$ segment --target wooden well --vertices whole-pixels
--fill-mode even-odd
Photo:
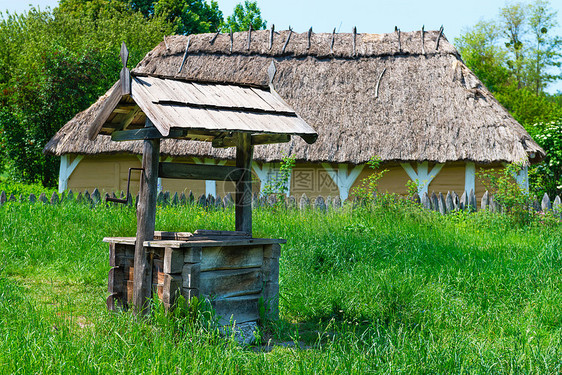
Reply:
[[[231,320],[241,323],[259,320],[260,304],[263,304],[265,315],[260,318],[278,319],[279,281],[278,283],[280,246],[285,240],[251,238],[241,232],[211,231],[198,230],[193,235],[184,233],[156,232],[154,241],[145,241],[144,246],[152,256],[152,291],[163,303],[166,308],[171,308],[181,294],[187,302],[193,297],[209,301],[215,310],[221,324],[228,324]],[[135,237],[126,238],[111,237],[103,240],[109,243],[110,265],[108,288],[110,295],[107,299],[107,307],[111,310],[127,309],[133,301]]]
[[[149,300],[157,293],[167,308],[171,308],[176,300],[182,294],[188,302],[193,296],[210,300],[224,324],[233,319],[239,323],[258,320],[258,301],[265,301],[268,318],[278,318],[278,282],[280,245],[284,240],[252,239],[251,172],[254,145],[289,142],[296,134],[309,143],[314,143],[319,135],[273,90],[272,80],[275,74],[274,62],[268,70],[270,85],[262,87],[247,87],[236,84],[199,82],[131,73],[127,68],[128,51],[123,43],[121,53],[123,67],[118,80],[88,128],[89,139],[93,140],[100,134],[111,136],[112,141],[142,141],[143,152],[137,212],[137,232],[135,238],[105,238],[110,244],[110,264],[108,309],[133,307],[135,313],[148,314],[150,310]],[[157,181],[159,177],[166,178],[232,181],[236,184],[235,203],[235,232],[197,231],[193,234],[181,233],[155,232]],[[187,141],[207,141],[215,148],[235,148],[235,166],[209,166],[164,162],[160,161],[161,140],[166,138]]]

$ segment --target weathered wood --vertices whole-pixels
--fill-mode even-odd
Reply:
[[[438,197],[438,202],[437,208],[438,206],[438,211],[443,215],[447,213],[446,206],[445,198],[441,192],[439,192]]]
[[[121,99],[122,95],[121,81],[118,81],[107,99],[104,104],[101,110],[97,115],[88,130],[88,136],[89,140],[93,141],[102,128],[104,124],[111,114]]]
[[[158,170],[158,176],[162,178],[187,179],[206,180],[232,181],[237,182],[242,176],[244,172],[239,168],[231,166],[193,164],[165,162],[160,162]]]
[[[260,268],[253,268],[249,269],[223,270],[208,271],[200,273],[200,293],[206,295],[213,295],[219,298],[231,297],[238,296],[261,293],[263,280],[263,275]],[[186,287],[185,282],[183,287]]]
[[[330,54],[333,54],[334,50],[333,49],[335,41],[336,28],[334,28],[332,34],[332,36],[330,46]]]
[[[290,40],[292,33],[292,29],[289,25],[289,33],[285,42],[282,48],[282,52],[280,53],[284,54]]]
[[[14,195],[12,194],[14,193],[11,193],[9,198],[8,199],[9,202],[16,202],[16,199]]]
[[[436,193],[434,192],[432,192],[431,197],[431,202],[432,210],[440,212],[439,211],[439,199]]]
[[[251,136],[251,145],[262,145],[269,144],[286,143],[291,140],[291,136],[287,134],[257,134]],[[215,148],[220,148],[235,147],[237,144],[237,139],[234,137],[228,137],[224,138],[217,138],[212,141],[212,146]]]
[[[453,204],[453,208],[455,211],[459,210],[459,197],[458,195],[454,190],[451,195],[452,195]]]
[[[164,277],[162,291],[162,301],[164,305],[168,309],[172,307],[175,302],[177,297],[181,296],[182,282],[182,275],[177,275],[165,274]]]
[[[424,208],[430,210],[431,208],[431,203],[428,195],[427,192],[424,192],[422,195],[421,199],[421,203]]]
[[[264,302],[265,306],[265,318],[271,320],[279,320],[279,282],[266,282],[262,292]]]
[[[111,134],[111,141],[120,141],[141,140],[156,139],[163,138],[163,136],[156,127],[149,127],[151,128],[132,129],[128,130],[116,131]]]
[[[236,150],[236,167],[243,172],[241,176],[236,183],[235,227],[236,230],[252,233],[252,213],[251,204],[252,192],[251,171],[251,167],[253,152],[253,147],[251,144],[251,136],[247,133],[239,133],[239,141]]]
[[[541,210],[544,212],[550,211],[552,208],[551,202],[549,197],[547,193],[545,193],[541,201]]]
[[[94,190],[90,196],[94,205],[97,205],[101,200],[101,195],[98,189],[96,188],[94,188]]]
[[[251,235],[249,233],[241,231],[232,231],[212,230],[208,230],[196,229],[194,234],[198,240],[201,237],[209,238],[212,237],[218,237],[226,239],[237,238],[251,238]]]
[[[317,196],[314,202],[314,208],[319,211],[325,212],[326,210],[326,205],[324,199],[320,194],[319,196]]]
[[[489,194],[487,190],[486,190],[482,197],[481,202],[481,209],[484,210],[488,209],[489,207]]]
[[[213,300],[211,303],[217,314],[220,318],[218,323],[224,325],[229,324],[234,320],[237,324],[250,321],[255,321],[259,319],[258,301],[261,295],[257,294],[256,295],[240,296]]]
[[[552,209],[555,215],[560,216],[558,217],[562,216],[562,202],[560,196],[555,196],[555,197],[554,201],[552,205]]]
[[[39,197],[39,201],[40,201],[45,204],[49,203],[48,202],[48,198],[47,200],[45,193],[41,193]]]
[[[181,273],[183,269],[184,261],[184,256],[183,252],[178,249],[174,249],[169,247],[167,247],[164,252],[163,267],[163,272],[167,274]]]
[[[32,192],[29,197],[29,202],[32,203],[32,204],[37,202],[37,198],[36,197]]]
[[[422,26],[421,31],[421,46],[422,54],[425,55],[425,47],[424,36],[425,32],[424,30],[424,26]]]
[[[181,275],[182,273],[182,284],[184,288],[199,289],[200,285],[201,275],[201,263],[187,263],[183,265]]]
[[[187,263],[199,263],[201,262],[202,252],[202,248],[200,247],[191,247],[184,250],[184,262]]]
[[[220,35],[220,31],[221,30],[217,31],[210,41],[211,46],[213,43],[214,45],[214,43],[219,35]]]
[[[281,251],[281,247],[280,244],[268,244],[270,245],[265,245],[263,248],[263,257],[266,258],[280,258]]]
[[[386,71],[386,66],[382,71],[378,78],[377,83],[375,89],[375,98],[378,98],[379,94],[379,90],[381,81],[383,76]]]
[[[7,196],[5,191],[1,191],[0,194],[0,205],[1,205],[7,202]]]
[[[182,70],[186,60],[187,60],[188,52],[190,44],[190,37],[188,37],[188,38],[184,54],[182,60],[182,61],[179,68],[177,72],[177,74],[181,73]]]
[[[247,46],[247,50],[250,50],[251,46],[251,40],[252,28],[251,23],[249,26],[248,33]]]
[[[475,193],[473,189],[471,189],[471,190],[468,197],[468,203],[470,211],[471,212],[476,212],[477,210],[477,202]]]
[[[460,210],[464,211],[465,210],[467,209],[468,201],[468,196],[466,191],[464,191],[460,199],[459,206]]]
[[[193,237],[193,233],[189,232],[175,232],[159,231],[155,231],[154,234],[154,240],[187,240]]]
[[[453,212],[454,210],[453,197],[451,193],[449,192],[448,192],[445,199],[445,204],[446,212],[449,213]]]
[[[353,56],[357,55],[356,54],[356,42],[357,32],[357,28],[354,26],[352,31],[353,35]]]
[[[275,26],[276,25],[272,24],[269,35],[269,49],[271,49],[273,45],[273,39],[275,30]]]
[[[300,210],[304,210],[310,208],[310,201],[308,197],[307,197],[305,193],[303,193],[301,197],[299,202],[299,206]]]
[[[55,192],[54,191],[51,197],[50,202],[53,205],[58,204],[60,202],[58,194]]]
[[[311,47],[311,38],[313,30],[312,27],[310,27],[307,33],[307,49],[308,51]]]
[[[439,47],[439,43],[444,31],[443,24],[440,28],[438,36],[436,41],[435,50],[437,51]]]
[[[150,256],[148,249],[143,246],[145,241],[153,239],[154,234],[156,207],[156,197],[160,144],[160,140],[144,140],[142,166],[144,170],[140,177],[139,203],[137,209],[137,229],[134,266],[134,283],[133,300],[134,310],[136,314],[149,314],[149,306],[148,302],[151,297],[151,290],[152,268]],[[147,127],[152,125],[147,120]]]
[[[263,246],[219,246],[215,247],[209,247],[203,248],[201,259],[201,271],[205,271],[225,269],[235,269],[261,267],[263,263]]]

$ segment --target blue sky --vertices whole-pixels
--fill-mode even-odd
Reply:
[[[263,16],[268,22],[268,27],[273,23],[277,29],[286,29],[290,26],[297,32],[303,32],[312,27],[315,32],[330,32],[335,28],[341,32],[350,32],[355,25],[358,32],[375,33],[393,32],[396,25],[403,31],[419,30],[424,24],[426,30],[437,29],[443,24],[445,36],[452,42],[464,29],[473,25],[481,19],[489,19],[496,16],[500,7],[506,4],[506,0],[472,0],[468,1],[446,0],[375,0],[369,1],[349,0],[345,1],[269,0],[257,0]],[[52,8],[57,5],[58,0],[0,0],[0,11],[21,12],[29,8],[29,3],[43,9],[48,6]],[[243,0],[218,0],[219,6],[226,16],[231,14],[236,4]],[[558,11],[558,23],[562,26],[562,0],[550,0],[552,8]],[[562,81],[549,87],[549,92],[562,91]],[[562,36],[562,27],[558,27],[557,34]]]

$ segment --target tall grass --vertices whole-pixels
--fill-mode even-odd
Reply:
[[[554,220],[537,220],[525,227],[514,225],[507,216],[484,213],[443,216],[409,207],[345,209],[339,212],[321,213],[262,209],[254,211],[254,236],[288,239],[282,249],[280,278],[281,300],[281,321],[262,328],[262,342],[282,343],[269,352],[258,348],[243,348],[201,322],[182,316],[169,317],[158,307],[148,320],[138,320],[128,313],[111,314],[104,309],[108,268],[107,245],[100,240],[105,236],[134,236],[136,215],[131,208],[99,207],[93,209],[70,203],[57,206],[11,202],[0,208],[0,373],[364,373],[375,372],[408,373],[559,373],[562,368],[562,227]],[[158,209],[156,226],[158,230],[234,229],[233,211],[215,212],[193,207],[169,208]]]

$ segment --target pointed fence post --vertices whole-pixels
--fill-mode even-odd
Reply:
[[[447,213],[450,213],[454,211],[454,207],[452,194],[449,192],[448,192],[445,199],[445,205]]]
[[[545,193],[542,199],[541,204],[541,208],[544,213],[551,210],[552,208],[551,202],[549,196]]]
[[[486,190],[482,197],[481,202],[481,209],[484,210],[488,209],[489,207],[489,194],[487,190]]]
[[[562,202],[560,196],[556,196],[552,205],[552,208],[555,215],[559,217],[562,217]]]
[[[477,210],[477,202],[474,190],[471,190],[469,195],[468,198],[468,203],[470,211],[471,212],[476,212]]]
[[[430,210],[431,210],[431,203],[428,195],[427,192],[424,192],[422,195],[421,199],[421,203],[424,208]]]

